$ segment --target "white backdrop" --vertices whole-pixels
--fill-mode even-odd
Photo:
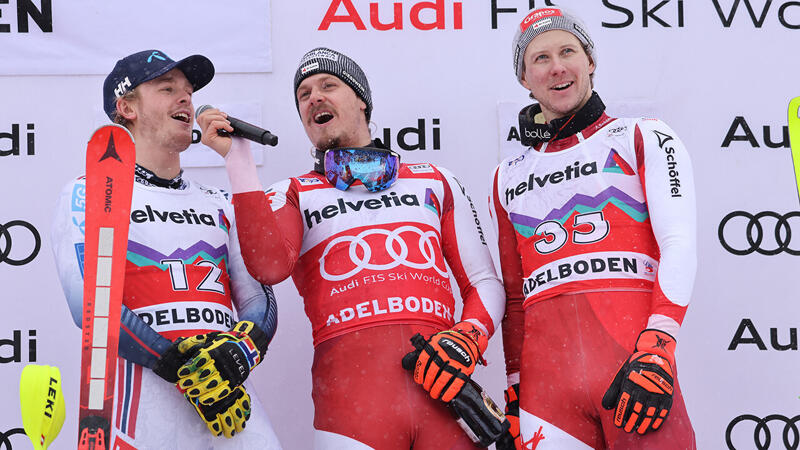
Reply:
[[[113,7],[82,1],[8,0],[0,5],[0,225],[19,219],[34,226],[42,240],[37,254],[32,233],[17,225],[0,237],[0,279],[0,434],[21,427],[18,403],[18,377],[28,361],[61,367],[69,416],[52,449],[75,448],[80,334],[71,320],[56,275],[48,238],[56,195],[65,182],[83,172],[85,144],[101,116],[101,81],[120,55],[155,47],[176,58],[193,53],[207,54],[216,64],[218,76],[195,96],[195,104],[244,105],[244,111],[280,137],[278,148],[257,148],[264,160],[258,171],[265,185],[311,168],[310,145],[299,122],[291,89],[294,72],[303,52],[322,44],[345,52],[364,68],[374,92],[373,135],[387,136],[406,162],[429,161],[449,168],[460,177],[472,195],[487,233],[493,235],[486,206],[491,170],[517,143],[508,139],[515,109],[527,102],[526,93],[514,80],[511,58],[512,29],[530,6],[547,6],[543,0],[338,0],[161,1],[113,2]],[[797,445],[792,420],[800,414],[797,337],[800,283],[800,218],[788,214],[800,211],[786,128],[788,101],[800,94],[800,63],[797,54],[800,2],[780,0],[628,0],[574,1],[557,2],[582,15],[597,45],[598,62],[595,85],[612,116],[653,115],[665,120],[685,141],[693,160],[697,184],[700,263],[693,298],[678,340],[680,381],[701,449],[757,449],[754,433],[758,420],[770,418],[760,433],[762,449],[769,434],[772,449]],[[311,330],[293,283],[289,279],[276,287],[279,304],[279,328],[266,360],[254,374],[258,392],[286,449],[310,449],[313,407],[310,399]],[[477,378],[500,403],[505,382],[499,333]],[[746,217],[733,217],[720,233],[720,222],[733,211],[771,214],[760,219],[762,239],[754,225],[749,234],[763,253],[735,254],[725,248],[748,250]],[[188,173],[206,183],[229,186],[222,167],[192,168]],[[0,436],[0,450],[31,448],[24,435]],[[30,263],[15,266],[8,263],[29,257]],[[402,12],[393,20],[394,4]]]

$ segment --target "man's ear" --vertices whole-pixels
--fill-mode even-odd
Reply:
[[[135,120],[137,116],[137,112],[135,107],[133,103],[133,99],[123,97],[117,98],[116,105],[117,113],[125,119],[130,121]]]

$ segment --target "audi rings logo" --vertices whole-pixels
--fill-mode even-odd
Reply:
[[[14,266],[21,266],[33,261],[40,251],[41,245],[41,238],[37,229],[31,224],[22,220],[13,220],[4,224],[0,224],[0,264],[5,263]],[[33,245],[29,252],[26,247],[22,247],[28,242],[29,236],[33,238]],[[12,251],[13,248],[20,249],[16,251]]]
[[[12,445],[10,437],[17,434],[24,435],[26,434],[23,428],[14,428],[3,433],[0,430],[0,450],[12,450]]]
[[[347,279],[358,273],[363,269],[378,270],[389,270],[401,265],[417,269],[427,269],[432,268],[445,278],[447,275],[446,267],[439,268],[436,261],[440,246],[438,235],[433,231],[424,232],[415,226],[402,226],[390,231],[377,228],[367,229],[354,236],[340,236],[330,241],[325,248],[320,259],[320,273],[323,278],[329,281],[339,281]],[[338,245],[348,244],[349,264],[340,257],[327,257]],[[413,256],[409,258],[409,234],[418,236],[419,261]],[[383,245],[385,252],[378,248],[373,252],[373,244],[381,245],[380,240],[375,238],[366,239],[374,235],[384,236]],[[385,260],[388,256],[389,261],[379,261],[373,262],[373,254],[382,255],[375,258]]]
[[[773,432],[776,433],[776,441],[779,435],[782,442],[776,448],[794,450],[800,448],[800,430],[798,426],[800,415],[790,418],[778,414],[774,414],[761,418],[754,415],[746,414],[736,417],[731,421],[726,430],[726,442],[730,450],[755,448],[759,450],[769,449],[773,442]],[[750,432],[751,427],[754,447],[749,444]],[[739,446],[734,446],[734,439]]]
[[[725,216],[720,223],[718,230],[718,234],[721,245],[729,252],[736,255],[746,255],[756,252],[763,255],[776,255],[783,252],[796,256],[800,254],[800,211],[795,211],[784,214],[768,211],[753,214],[743,211],[734,211]]]

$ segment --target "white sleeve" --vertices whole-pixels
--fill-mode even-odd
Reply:
[[[672,333],[676,333],[691,297],[697,264],[696,198],[692,164],[684,144],[672,129],[659,120],[643,119],[636,124],[641,136],[641,150],[636,155],[644,159],[638,163],[643,169],[644,185],[652,229],[660,251],[660,258],[653,303],[648,327],[657,328]]]
[[[450,191],[449,196],[452,200],[452,205],[442,205],[445,212],[442,216],[442,237],[445,256],[460,288],[464,306],[461,320],[468,320],[488,332],[487,337],[491,336],[498,327],[505,311],[505,292],[496,272],[474,204],[464,188],[451,172],[442,168],[437,168],[443,176],[445,189]]]
[[[57,201],[55,209],[55,215],[50,234],[51,245],[55,260],[57,272],[73,319],[77,326],[81,327],[83,307],[83,273],[84,251],[85,197],[85,179],[81,178],[66,185],[62,190]]]

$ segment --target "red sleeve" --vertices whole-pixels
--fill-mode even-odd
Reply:
[[[511,375],[519,372],[524,332],[524,319],[522,283],[523,273],[521,259],[517,246],[516,234],[498,195],[498,178],[499,170],[497,170],[494,177],[492,193],[490,200],[490,211],[494,219],[497,229],[501,271],[506,297],[505,313],[502,322],[502,333],[507,375]]]
[[[234,194],[233,201],[242,256],[249,273],[260,283],[271,285],[279,283],[289,277],[293,271],[302,244],[303,226],[298,204],[298,198],[295,183],[291,182],[288,192],[267,193],[256,191]],[[285,196],[285,203],[274,212],[271,208],[267,197],[271,195]]]

